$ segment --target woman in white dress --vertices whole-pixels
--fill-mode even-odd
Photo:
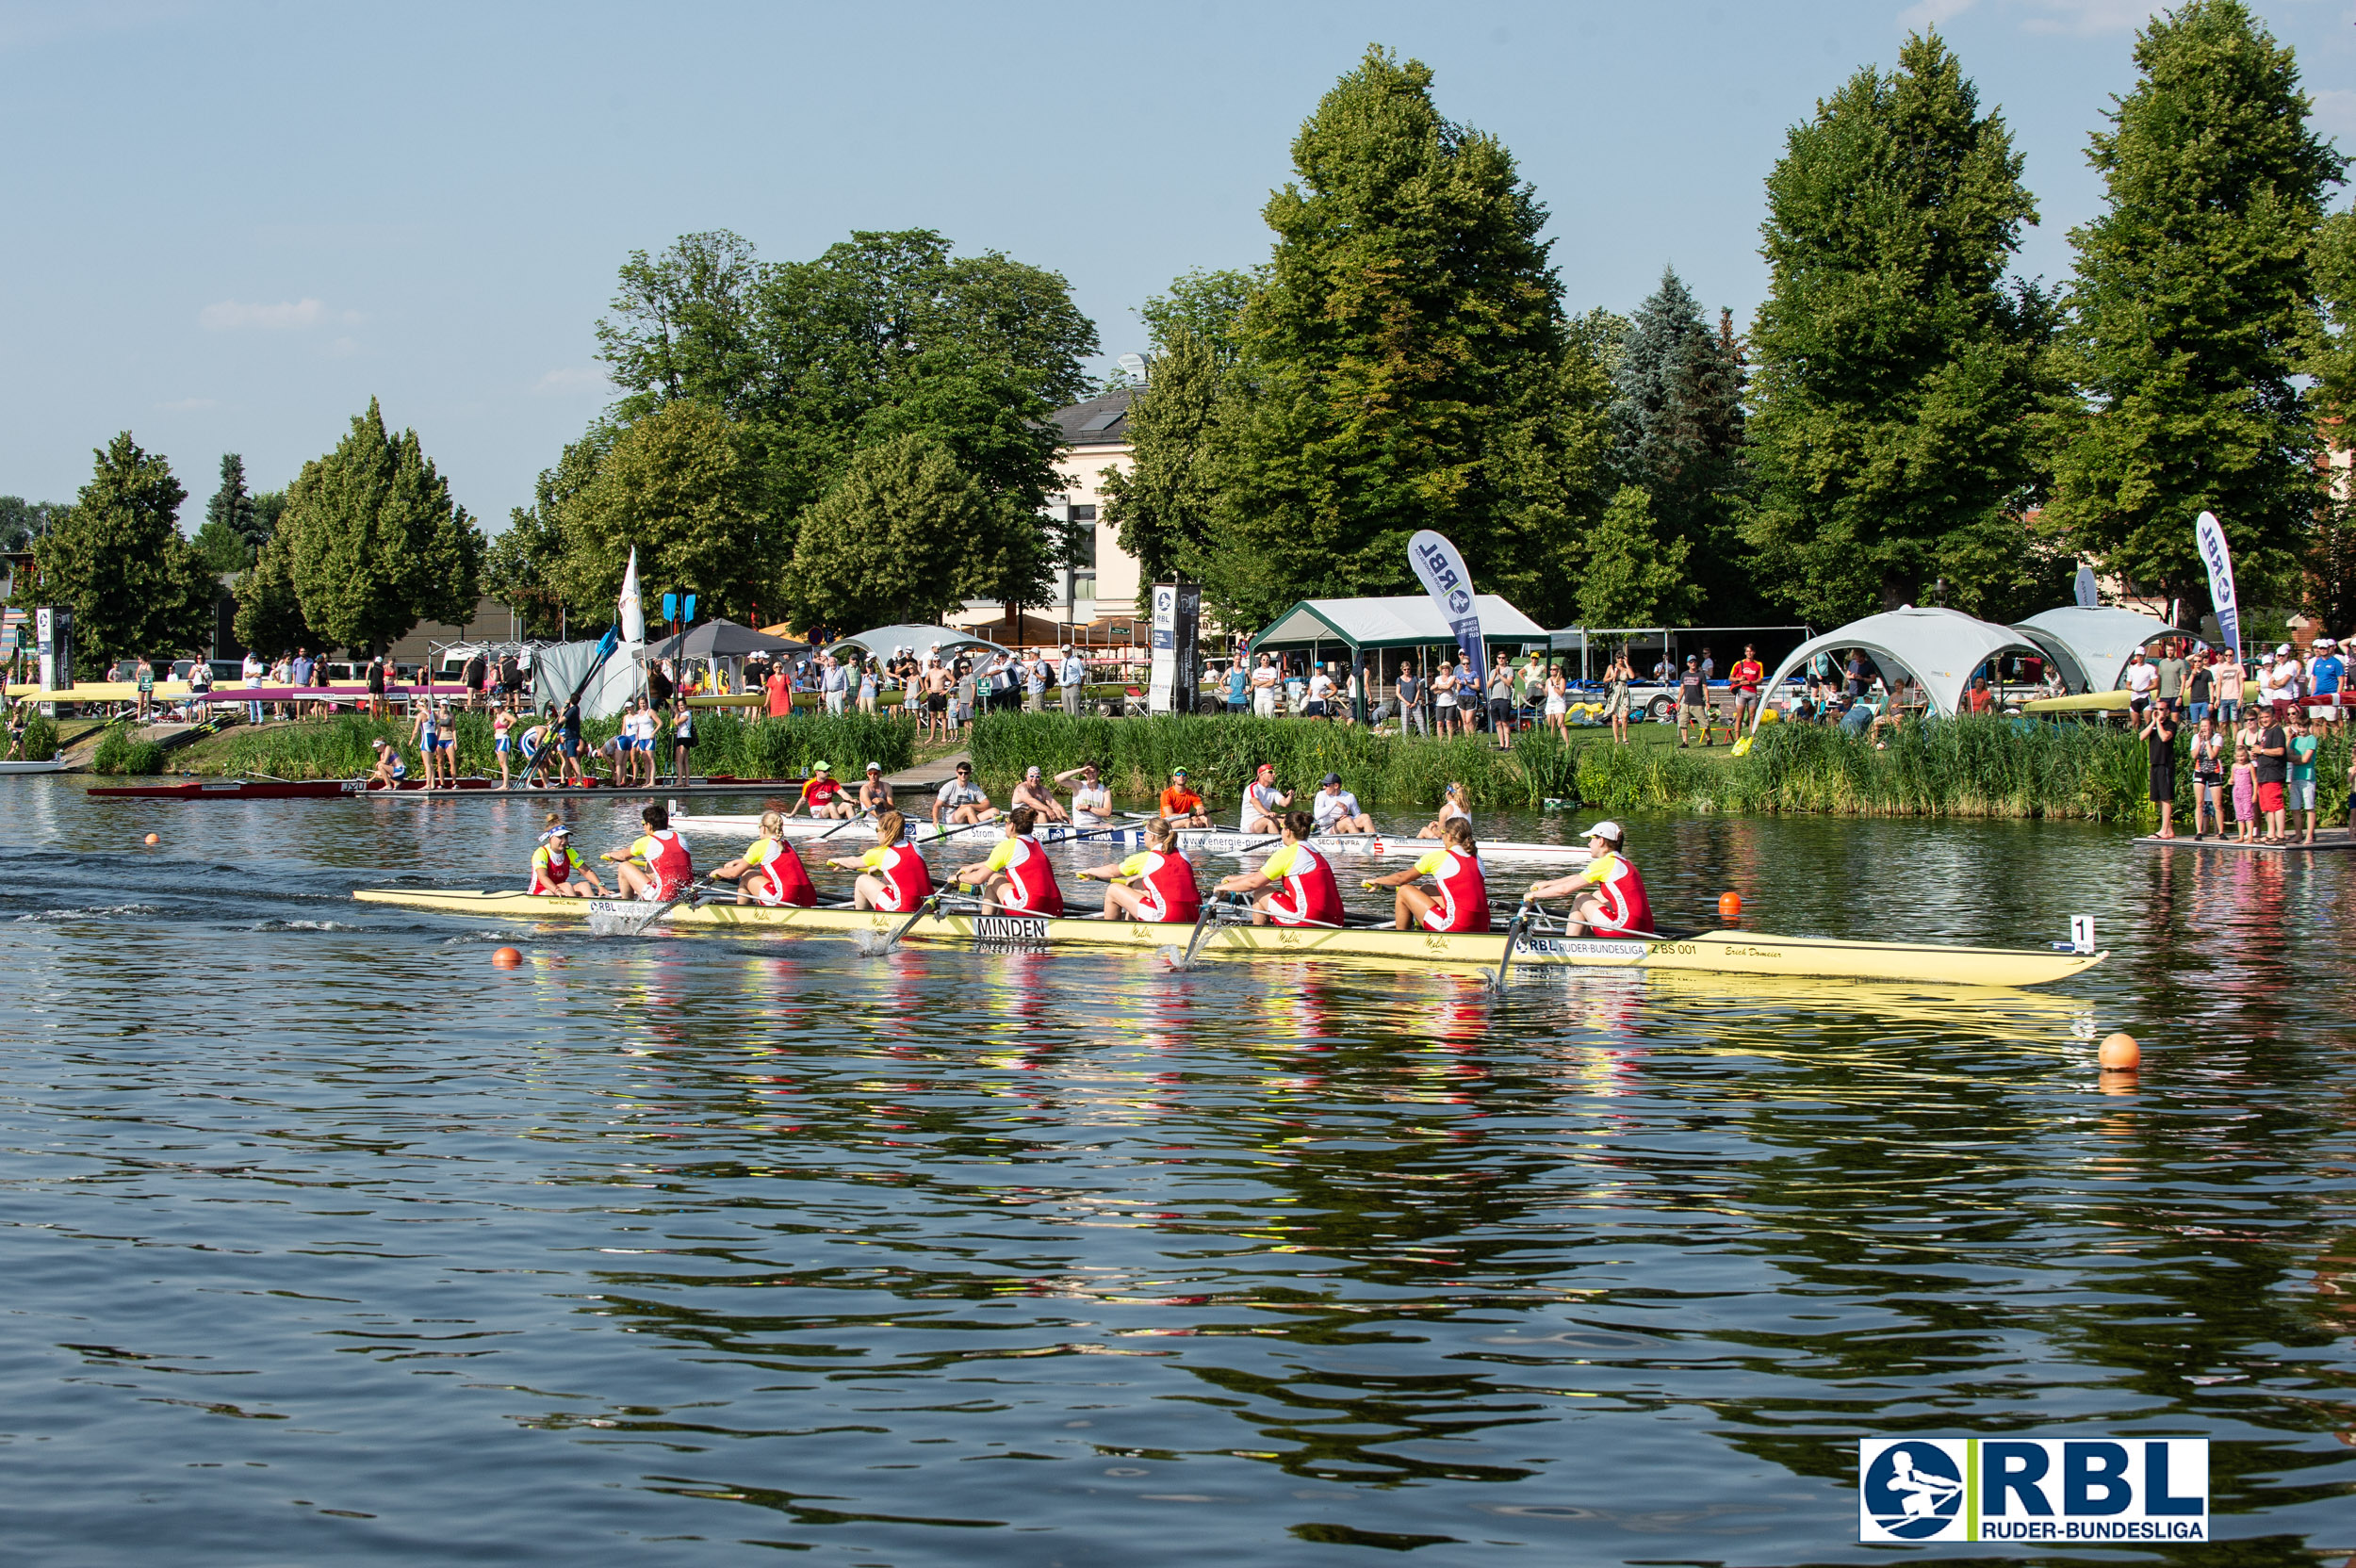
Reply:
[[[1560,664],[1551,665],[1544,680],[1544,712],[1547,727],[1567,741],[1567,685]]]

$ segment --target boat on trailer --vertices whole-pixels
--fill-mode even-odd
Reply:
[[[2068,978],[2102,961],[2106,954],[2065,947],[2044,951],[1785,937],[1721,929],[1654,939],[1577,938],[1533,924],[1513,930],[1513,966],[1663,971],[1764,977],[1809,977],[2006,988],[2038,986]],[[667,931],[751,933],[841,938],[902,931],[907,941],[1025,953],[1115,952],[1147,955],[1187,943],[1197,927],[1079,917],[1045,918],[957,909],[939,902],[916,915],[831,907],[782,907],[728,902],[675,904],[647,922]],[[1259,925],[1219,920],[1201,934],[1200,954],[1243,958],[1272,957],[1497,971],[1507,956],[1508,933],[1451,934],[1372,926],[1320,927]],[[352,894],[358,902],[492,921],[585,921],[601,917],[633,928],[648,912],[644,903],[483,890],[362,889]]]

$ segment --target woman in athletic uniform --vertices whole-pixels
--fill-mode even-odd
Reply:
[[[510,761],[515,716],[507,708],[501,706],[495,713],[492,721],[495,757],[499,769],[500,781],[497,788],[503,792],[510,788]]]
[[[1072,820],[1074,826],[1088,828],[1105,825],[1111,821],[1111,805],[1109,792],[1101,781],[1099,768],[1095,762],[1088,762],[1079,767],[1055,776],[1055,783],[1072,788]]]
[[[934,890],[928,866],[918,852],[905,841],[905,819],[897,810],[887,808],[876,819],[877,845],[860,857],[830,858],[828,865],[860,873],[855,884],[854,906],[859,909],[911,914]]]
[[[617,863],[620,887],[624,895],[647,902],[668,902],[680,896],[694,881],[692,861],[686,843],[669,826],[666,808],[660,803],[650,803],[641,813],[647,831],[626,849],[608,852],[602,858]]]
[[[376,761],[369,776],[371,782],[380,782],[387,789],[393,789],[406,777],[406,765],[391,743],[380,737],[372,742]]]
[[[1420,928],[1437,932],[1484,932],[1490,929],[1490,913],[1484,879],[1468,817],[1459,816],[1447,819],[1441,843],[1406,870],[1361,882],[1368,891],[1386,887],[1395,890],[1395,926],[1400,930]],[[1416,884],[1424,877],[1432,877],[1437,893],[1428,893]]]
[[[1255,894],[1253,924],[1340,926],[1344,921],[1341,895],[1332,869],[1320,854],[1303,842],[1311,834],[1315,824],[1307,811],[1291,810],[1281,821],[1283,842],[1256,871],[1230,876],[1218,883],[1215,891]]]
[[[436,789],[438,747],[436,712],[432,702],[420,702],[415,705],[412,721],[412,741],[419,750],[421,770],[424,776],[422,789],[429,791]]]
[[[1030,837],[1037,816],[1028,808],[1016,808],[1006,814],[1004,837],[987,859],[958,868],[950,878],[951,886],[973,885],[981,889],[986,911],[1058,917],[1065,913],[1062,897],[1045,851]]]
[[[1653,921],[1642,875],[1625,854],[1623,829],[1613,821],[1595,824],[1584,834],[1592,858],[1585,872],[1531,886],[1524,895],[1524,902],[1568,897],[1573,901],[1565,934],[1576,938],[1591,931],[1597,936],[1630,935],[1653,938]]]
[[[689,778],[691,759],[695,743],[694,710],[688,704],[683,694],[677,698],[672,718],[672,736],[674,755],[673,777],[682,782]]]
[[[1440,839],[1445,837],[1448,826],[1452,821],[1464,821],[1469,828],[1471,819],[1467,789],[1460,782],[1451,782],[1446,786],[1442,804],[1434,821],[1424,825],[1417,836],[1422,839]]]
[[[1166,820],[1154,819],[1144,825],[1145,849],[1116,863],[1083,869],[1077,874],[1082,879],[1100,878],[1107,883],[1103,909],[1104,918],[1153,923],[1194,923],[1200,912],[1200,897],[1193,866],[1178,850],[1176,832]]]
[[[532,877],[529,890],[532,894],[577,897],[604,897],[606,892],[591,866],[580,858],[570,846],[570,828],[551,814],[532,861]]]
[[[711,873],[714,880],[733,880],[738,884],[737,904],[754,903],[769,906],[815,906],[818,894],[794,846],[783,839],[783,816],[775,810],[765,811],[760,819],[761,834],[738,858]]]

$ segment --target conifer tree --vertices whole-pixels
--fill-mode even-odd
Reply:
[[[270,657],[301,647],[319,649],[333,641],[321,638],[306,622],[291,573],[291,535],[275,535],[257,550],[251,567],[237,580],[234,631],[240,645]]]
[[[94,473],[71,508],[35,543],[36,566],[44,597],[73,609],[79,646],[100,660],[133,655],[168,655],[205,645],[210,629],[217,583],[178,529],[177,513],[187,495],[163,457],[143,452],[126,430],[95,453]]]
[[[2284,588],[2307,542],[2316,500],[2314,419],[2293,377],[2312,328],[2308,251],[2328,185],[2339,180],[2345,160],[2312,129],[2292,51],[2276,43],[2239,0],[2194,0],[2140,30],[2135,51],[2139,79],[2091,139],[2089,160],[2106,180],[2106,210],[2071,235],[2077,253],[2062,363],[2084,401],[2057,459],[2052,514],[2078,542],[2141,586],[2172,597],[2196,594],[2205,576],[2193,541],[2198,512],[2211,509],[2225,523],[2246,596],[2264,583]]]
[[[1809,621],[1831,623],[1924,598],[1923,585],[2027,531],[2021,518],[2034,472],[2031,417],[2047,404],[2040,358],[2051,331],[2051,306],[2030,287],[2006,288],[2004,273],[2036,209],[2001,116],[1981,113],[1976,91],[1937,36],[1909,36],[1894,74],[1862,70],[1789,134],[1787,152],[1770,176],[1762,253],[1771,265],[1771,291],[1750,338],[1757,370],[1748,434],[1759,494],[1743,531],[1763,553],[1763,576]]]
[[[306,464],[289,493],[275,538],[286,539],[285,565],[306,623],[327,645],[373,654],[426,618],[460,626],[471,620],[478,604],[483,541],[472,518],[451,499],[447,482],[424,453],[415,431],[390,433],[375,399],[333,452]]]
[[[1748,549],[1740,537],[1738,509],[1744,482],[1743,364],[1726,311],[1714,333],[1674,269],[1667,269],[1660,289],[1630,317],[1613,372],[1612,467],[1623,482],[1642,487],[1650,498],[1652,513],[1668,537],[1691,541],[1695,551],[1693,575],[1705,603],[1699,613],[1716,624],[1738,624],[1759,618],[1759,611]]]
[[[220,486],[207,503],[205,521],[195,536],[194,545],[215,573],[234,573],[252,564],[256,545],[254,500],[247,491],[241,457],[232,452],[221,459]]]
[[[1404,547],[1415,530],[1434,527],[1458,543],[1481,591],[1500,593],[1541,617],[1566,612],[1578,519],[1604,440],[1590,345],[1567,331],[1543,230],[1546,212],[1497,137],[1446,122],[1432,103],[1431,69],[1375,48],[1324,97],[1291,149],[1297,180],[1272,195],[1263,213],[1277,239],[1265,283],[1245,306],[1232,409],[1218,421],[1220,490],[1203,577],[1210,601],[1230,619],[1255,624],[1300,596],[1410,591],[1414,580]]]

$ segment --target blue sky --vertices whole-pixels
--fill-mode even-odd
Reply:
[[[1371,41],[1431,63],[1444,113],[1502,135],[1546,204],[1570,308],[1633,306],[1672,261],[1705,302],[1749,317],[1766,282],[1756,250],[1761,183],[1790,125],[1859,65],[1890,63],[1906,28],[1935,22],[2013,126],[2043,210],[2021,270],[2054,278],[2068,270],[2067,230],[2100,203],[2083,151],[2111,95],[2132,83],[2131,31],[2152,8],[2135,0],[1855,0],[1806,5],[1734,0],[1419,6],[1178,0],[1153,6],[411,5],[396,8],[0,0],[8,232],[0,265],[0,492],[66,500],[90,473],[90,450],[123,427],[171,460],[191,493],[191,531],[224,450],[240,450],[258,487],[283,484],[377,395],[393,423],[416,427],[464,503],[495,531],[607,398],[591,335],[625,253],[698,228],[734,228],[772,258],[808,257],[854,228],[925,227],[1063,272],[1112,355],[1142,346],[1134,308],[1186,268],[1250,265],[1268,245],[1258,213],[1301,119]],[[2356,152],[2356,0],[2257,0],[2269,27],[2296,47],[2323,127]]]

